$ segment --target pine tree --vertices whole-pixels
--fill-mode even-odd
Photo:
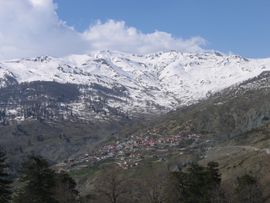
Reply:
[[[12,192],[11,191],[11,185],[12,181],[9,179],[9,175],[6,170],[7,170],[8,167],[6,163],[6,153],[0,147],[0,203],[5,203],[10,201]]]
[[[54,195],[56,199],[57,200],[62,203],[74,203],[79,201],[77,201],[79,193],[76,189],[76,182],[65,172],[62,172],[55,174],[56,178],[55,177],[56,183],[54,189]]]
[[[53,190],[55,185],[55,175],[54,171],[49,168],[48,162],[44,159],[40,157],[36,156],[31,156],[23,165],[22,171],[22,175],[19,181],[20,187],[16,194],[14,198],[14,202],[21,203],[55,203],[59,202],[54,198]]]
[[[210,201],[210,202],[217,203],[226,202],[225,194],[221,186],[221,175],[219,171],[219,164],[216,162],[212,162],[214,161],[207,163],[207,170],[208,176],[207,180],[208,184],[208,190]]]
[[[207,165],[207,170],[208,172],[210,185],[214,187],[218,187],[221,183],[221,175],[219,171],[219,164],[216,162],[209,162]]]
[[[207,171],[204,167],[199,165],[195,163],[193,163],[188,170],[188,194],[185,202],[190,203],[197,202],[204,203],[209,202],[209,187],[208,183],[209,183],[207,174],[208,175]]]
[[[174,201],[170,200],[170,202],[175,202],[192,203],[196,202],[201,203],[218,202],[222,202],[223,198],[223,194],[222,194],[220,189],[221,177],[218,167],[218,163],[214,162],[210,162],[206,167],[201,166],[196,163],[192,163],[186,171],[181,171],[172,173],[171,176],[170,181],[173,187],[174,192],[177,197],[174,197]]]

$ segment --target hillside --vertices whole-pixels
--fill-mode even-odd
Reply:
[[[263,188],[265,200],[269,201],[269,185],[270,181],[269,166],[270,150],[269,145],[270,139],[269,135],[270,127],[269,115],[270,111],[269,101],[270,91],[269,87],[270,77],[270,73],[266,71],[257,76],[225,89],[197,103],[187,107],[182,107],[175,111],[170,112],[166,115],[161,116],[142,126],[142,124],[135,130],[126,131],[126,136],[122,137],[123,133],[121,132],[115,142],[110,142],[107,144],[102,144],[99,148],[103,155],[94,154],[102,159],[93,165],[102,168],[99,164],[104,165],[111,163],[117,163],[123,167],[127,167],[132,173],[134,167],[145,172],[151,163],[158,167],[168,167],[171,171],[180,168],[185,167],[192,162],[198,162],[204,165],[211,161],[215,161],[219,163],[224,185],[230,185],[236,177],[246,173],[251,174],[258,178]],[[81,191],[86,192],[90,185],[90,180],[95,174],[92,170],[92,154],[81,157],[74,161],[74,167],[69,168],[80,183]],[[121,150],[117,150],[119,146]]]

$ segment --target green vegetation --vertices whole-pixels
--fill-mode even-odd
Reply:
[[[12,192],[11,189],[11,185],[12,181],[11,181],[8,173],[7,170],[8,167],[6,161],[6,154],[2,148],[0,146],[0,203],[5,203],[11,200],[11,196]]]
[[[48,167],[50,166],[47,161],[41,157],[35,156],[30,156],[27,161],[23,163],[21,175],[18,182],[18,187],[14,195],[13,200],[14,203],[71,203],[76,202],[77,197],[78,193],[75,188],[76,188],[76,184],[74,180],[67,174],[63,172],[57,173]]]
[[[223,186],[218,162],[209,162],[206,166],[202,166],[196,163],[192,163],[188,167],[175,171],[169,171],[159,166],[149,167],[148,169],[144,168],[144,174],[136,175],[132,169],[128,170],[124,170],[118,167],[112,165],[109,167],[100,170],[93,182],[93,187],[88,194],[81,198],[86,203],[90,202],[103,203],[109,202],[112,203],[122,202],[161,203],[174,203],[178,202],[185,203],[215,203],[238,202],[262,202],[262,194],[257,179],[249,174],[245,174],[240,177],[235,177],[236,184],[235,186],[232,182],[229,189]],[[231,188],[233,193],[231,196]],[[244,194],[248,191],[248,195]]]
[[[220,199],[224,196],[220,189],[221,180],[218,168],[218,164],[215,162],[209,162],[207,168],[194,163],[188,168],[186,172],[180,171],[171,173],[170,178],[172,183],[170,186],[171,190],[173,191],[169,197],[170,202],[178,202],[189,203],[198,202],[202,203],[215,202],[216,199]]]
[[[58,202],[54,198],[52,188],[55,186],[54,173],[49,167],[47,161],[39,157],[31,156],[28,161],[24,163],[21,176],[19,182],[21,186],[18,190],[13,202],[18,203],[26,203],[35,202],[54,203]]]
[[[138,168],[125,170],[113,164],[105,163],[97,168],[93,169],[91,174],[92,178],[92,189],[89,190],[87,195],[79,195],[76,182],[72,179],[70,175],[63,171],[58,172],[50,168],[49,164],[44,158],[37,156],[31,156],[22,164],[21,173],[19,178],[14,185],[14,192],[12,196],[11,183],[8,173],[6,172],[7,166],[4,152],[0,153],[0,202],[25,203],[74,203],[78,202],[85,203],[119,203],[123,202],[158,203],[173,203],[177,202],[188,203],[219,203],[232,202],[259,203],[264,202],[261,187],[257,178],[249,174],[244,174],[239,177],[235,177],[236,184],[232,184],[228,187],[233,188],[233,194],[223,186],[222,175],[219,170],[220,166],[217,162],[210,162],[205,166],[193,162],[186,167],[172,171],[158,163],[147,163],[143,166],[138,166]],[[84,174],[88,177],[89,173]]]

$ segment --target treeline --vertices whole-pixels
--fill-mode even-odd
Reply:
[[[48,162],[41,157],[37,156],[30,156],[22,165],[21,169],[19,173],[20,177],[13,181],[8,172],[8,166],[6,163],[6,154],[1,148],[0,153],[0,203],[67,203],[74,203],[79,202],[79,194],[76,188],[76,183],[67,173],[63,172],[56,172],[50,168]]]
[[[183,170],[170,171],[162,168],[153,168],[149,171],[147,171],[139,177],[134,178],[129,172],[118,167],[106,167],[106,169],[99,171],[97,176],[94,178],[93,183],[88,195],[81,197],[76,189],[76,182],[65,172],[57,172],[51,169],[47,161],[41,157],[37,156],[30,156],[22,165],[19,177],[14,182],[8,173],[8,166],[6,163],[6,155],[3,150],[0,150],[0,203],[86,203],[90,202],[95,203],[243,203],[260,203],[264,202],[261,189],[256,178],[248,174],[236,178],[234,183],[229,184],[230,190],[224,187],[222,183],[218,162],[209,162],[206,167],[193,163]]]
[[[247,174],[236,178],[234,182],[224,187],[222,184],[221,176],[218,163],[214,162],[209,162],[206,167],[193,163],[185,169],[172,172],[165,169],[152,169],[139,177],[135,178],[130,177],[126,171],[119,168],[115,168],[105,169],[97,179],[95,182],[95,188],[83,202],[84,203],[92,202],[97,203],[152,203],[260,203],[264,202],[262,195],[262,191],[257,180],[254,176]]]

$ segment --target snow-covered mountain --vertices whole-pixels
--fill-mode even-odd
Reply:
[[[0,107],[2,114],[13,119],[23,119],[41,114],[45,116],[53,117],[70,118],[70,116],[85,120],[108,119],[112,117],[132,117],[137,115],[167,112],[180,106],[194,103],[210,94],[257,76],[264,71],[270,70],[270,59],[248,59],[233,55],[224,55],[216,52],[202,53],[185,53],[173,51],[142,55],[131,54],[107,51],[101,51],[85,55],[74,55],[61,58],[55,58],[46,56],[34,58],[28,58],[17,60],[4,61],[0,62]],[[67,100],[59,99],[66,89],[59,88],[68,84],[72,84],[68,88],[79,90],[71,92],[71,99]],[[38,112],[29,109],[32,103],[36,104],[37,97],[40,102]],[[51,94],[52,89],[41,90],[44,86],[54,84],[54,94]],[[14,89],[18,90],[15,94],[24,95],[24,98],[14,98]],[[36,93],[38,88],[42,97]],[[25,113],[25,105],[29,110]],[[52,102],[57,103],[53,108]],[[61,91],[55,93],[55,89]],[[57,114],[54,113],[57,107]]]

